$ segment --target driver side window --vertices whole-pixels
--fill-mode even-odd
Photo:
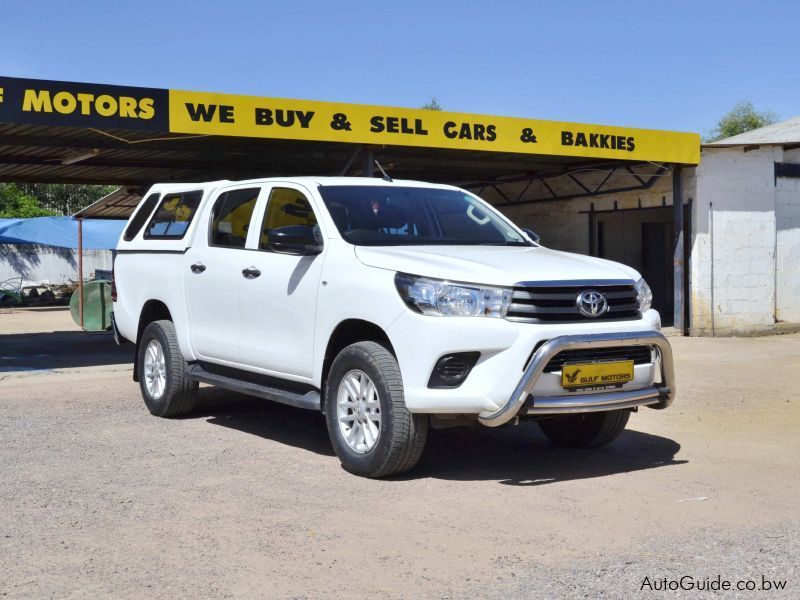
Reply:
[[[259,243],[259,250],[268,250],[269,236],[271,231],[275,228],[294,225],[302,225],[313,227],[317,226],[317,220],[310,203],[304,194],[297,190],[289,188],[274,188],[270,193],[263,222]]]

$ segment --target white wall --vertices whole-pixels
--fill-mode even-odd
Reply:
[[[800,187],[797,179],[774,179],[774,163],[787,160],[781,147],[766,146],[745,152],[743,148],[705,148],[697,171],[693,221],[693,244],[691,264],[692,317],[691,328],[693,335],[740,335],[766,333],[776,329],[776,321],[800,323],[800,265]]]
[[[777,182],[776,195],[776,213],[777,235],[776,258],[777,310],[776,317],[778,322],[800,323],[800,179],[792,178],[779,178]],[[800,163],[800,149],[796,149],[784,153],[784,162]]]
[[[60,284],[78,281],[78,255],[77,250],[40,245],[26,244],[0,244],[0,282],[13,277],[22,276],[26,283],[35,283],[47,281],[51,284]],[[97,269],[111,270],[112,266],[112,254],[110,250],[84,250],[83,257],[84,278],[88,278]]]

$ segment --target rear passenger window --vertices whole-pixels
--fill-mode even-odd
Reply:
[[[182,239],[200,203],[202,196],[202,191],[169,194],[164,197],[158,209],[149,224],[144,234],[144,238]]]
[[[271,230],[280,227],[292,225],[306,225],[312,227],[317,226],[317,220],[309,201],[302,192],[288,188],[274,188],[270,194],[263,223],[260,239],[259,248],[263,250],[268,250],[269,236]]]
[[[253,211],[260,192],[260,188],[237,190],[223,193],[218,198],[215,203],[212,215],[212,224],[210,234],[210,245],[215,246],[235,248],[244,248]]]
[[[159,199],[159,194],[155,193],[147,197],[141,204],[138,210],[132,218],[125,230],[123,238],[126,242],[133,240],[142,228],[153,211]]]

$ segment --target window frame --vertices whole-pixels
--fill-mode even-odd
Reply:
[[[256,192],[255,203],[250,218],[250,225],[254,224],[254,219],[257,218],[257,211],[259,207],[259,201],[264,191],[264,186],[258,185],[253,186],[249,186],[233,188],[227,188],[220,191],[215,198],[211,206],[208,216],[207,247],[212,248],[218,248],[234,250],[247,250],[247,243],[251,228],[248,228],[248,235],[244,238],[244,243],[241,247],[237,247],[217,244],[212,243],[213,237],[214,217],[218,204],[222,197],[230,193],[248,190]]]
[[[272,193],[277,190],[289,190],[303,195],[308,203],[315,218],[317,226],[320,232],[320,244],[324,249],[325,243],[324,244],[325,237],[322,228],[318,210],[316,209],[312,200],[313,196],[309,191],[300,187],[288,183],[276,182],[265,189],[266,193],[256,238],[254,250],[261,252],[268,252],[272,254],[283,255],[289,255],[269,248],[261,248],[261,234],[266,223]]]
[[[160,203],[161,196],[161,192],[153,192],[144,198],[137,209],[128,222],[123,233],[123,241],[130,242],[134,240],[145,227],[148,223],[149,218]],[[132,234],[129,233],[136,220],[141,214],[144,217],[141,223]],[[146,206],[155,196],[155,201],[149,211],[146,210]]]
[[[143,239],[150,240],[180,240],[184,239],[201,207],[204,193],[203,189],[194,189],[196,190],[179,191],[175,192],[165,193],[162,197],[151,217],[144,232]],[[183,197],[192,194],[199,194],[198,204],[187,222],[186,228],[181,235],[154,235],[149,233],[149,230],[154,224],[155,219],[159,211],[167,200],[177,196]],[[170,225],[176,221],[173,218]]]

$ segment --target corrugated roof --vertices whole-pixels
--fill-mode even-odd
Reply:
[[[76,213],[75,217],[95,219],[128,219],[142,198],[138,188],[126,188],[122,187],[114,191]]]
[[[362,156],[353,154],[361,148],[359,144],[327,142],[209,136],[198,136],[113,130],[103,131],[81,128],[0,124],[0,181],[42,183],[46,182],[109,184],[146,188],[156,183],[303,175],[339,175],[349,163],[348,174],[357,175],[361,173]],[[563,156],[390,146],[375,146],[375,156],[392,177],[450,183],[481,181],[495,183],[502,178],[531,174],[546,176],[561,174],[576,169],[619,164],[636,165],[637,161],[602,160]]]
[[[800,143],[800,116],[791,119],[746,132],[724,139],[709,143],[702,144],[705,147],[718,147],[752,145],[776,145],[795,144]]]

